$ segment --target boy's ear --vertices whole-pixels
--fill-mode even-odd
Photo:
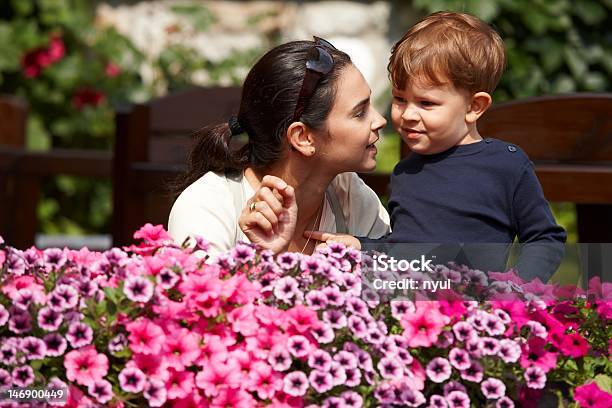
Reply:
[[[477,92],[472,96],[470,105],[466,114],[466,123],[475,123],[485,112],[490,106],[492,102],[492,99],[489,93],[485,92]]]
[[[312,134],[306,126],[301,122],[294,122],[287,128],[287,140],[291,150],[300,152],[303,156],[312,156],[315,152],[314,139]]]

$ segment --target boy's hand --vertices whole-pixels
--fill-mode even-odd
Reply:
[[[314,239],[323,243],[323,244],[316,246],[326,246],[328,242],[336,242],[341,243],[349,247],[353,247],[357,249],[361,249],[360,241],[352,235],[346,234],[331,233],[318,231],[304,231],[304,237]]]

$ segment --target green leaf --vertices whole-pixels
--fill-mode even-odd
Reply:
[[[114,317],[114,316],[117,312],[117,307],[115,303],[113,301],[109,300],[106,305],[108,314]]]
[[[609,376],[602,374],[600,374],[595,376],[595,381],[599,387],[599,388],[608,393],[612,393],[612,380]]]
[[[581,0],[576,6],[572,8],[574,14],[580,17],[585,23],[589,25],[593,25],[598,23],[606,19],[607,15],[606,11],[598,2],[587,0]]]
[[[574,77],[579,78],[583,76],[587,72],[588,68],[586,63],[576,48],[567,45],[564,49],[564,54],[565,60],[567,64]]]

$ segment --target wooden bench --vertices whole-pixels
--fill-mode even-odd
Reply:
[[[479,122],[478,127],[482,136],[498,138],[520,146],[533,161],[546,198],[552,202],[575,202],[579,243],[612,242],[612,94],[568,94],[530,98],[503,103],[492,107]]]

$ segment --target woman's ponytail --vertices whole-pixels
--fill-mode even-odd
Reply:
[[[187,187],[205,174],[210,171],[224,173],[242,172],[248,165],[249,152],[248,144],[236,151],[232,151],[230,147],[230,140],[232,136],[232,130],[228,122],[206,127],[205,127],[194,133],[196,140],[188,158],[188,167],[186,172],[178,177],[172,187],[175,198]]]

